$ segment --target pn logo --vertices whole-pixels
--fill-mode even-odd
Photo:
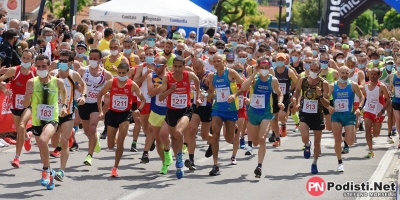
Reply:
[[[326,189],[326,185],[325,181],[321,178],[317,176],[314,176],[307,181],[306,185],[306,189],[309,194],[313,196],[318,196],[322,195],[325,191]]]

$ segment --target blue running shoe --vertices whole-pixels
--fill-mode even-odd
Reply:
[[[240,138],[240,149],[244,149],[245,147],[245,139],[244,138]]]
[[[50,170],[48,169],[46,170],[42,170],[42,177],[40,181],[40,184],[43,186],[45,186],[49,184],[49,182]]]
[[[177,154],[176,167],[177,168],[183,168],[184,164],[183,160],[182,159],[182,153],[181,152]]]
[[[179,168],[178,168],[176,172],[176,176],[179,180],[180,179],[184,176],[184,172],[183,169]]]
[[[52,170],[50,175],[49,178],[50,181],[49,181],[48,185],[46,185],[47,190],[53,190],[55,186],[54,181],[55,176],[56,172],[53,170]]]
[[[304,151],[304,158],[309,159],[311,155],[311,141],[309,141],[309,146],[306,145]]]
[[[316,166],[316,164],[312,164],[311,169],[311,173],[314,174],[318,174],[317,164]]]

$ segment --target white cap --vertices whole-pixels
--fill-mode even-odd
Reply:
[[[353,46],[354,44],[354,42],[350,40],[349,42],[349,46]]]
[[[297,44],[294,46],[295,50],[302,50],[302,46],[299,44]]]

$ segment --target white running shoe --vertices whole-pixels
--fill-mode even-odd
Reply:
[[[338,164],[338,168],[337,171],[340,172],[344,172],[344,167],[343,162],[342,164]]]
[[[237,165],[237,163],[236,158],[231,158],[231,164],[233,165]]]
[[[252,155],[252,147],[247,147],[245,154],[246,155]]]
[[[0,145],[4,145],[1,147],[8,147],[10,144],[5,141],[5,140],[0,138]]]
[[[394,142],[395,141],[391,138],[393,137],[388,137],[387,141],[389,144],[393,144]]]

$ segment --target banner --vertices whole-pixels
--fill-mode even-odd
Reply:
[[[0,117],[0,134],[3,133],[12,132],[16,132],[16,127],[14,124],[13,116],[10,110],[12,99],[12,97],[10,96],[4,96],[6,95],[2,92],[0,92],[0,112],[1,110]],[[31,120],[29,120],[27,125],[26,128],[30,128],[32,124],[31,125]],[[10,84],[7,84],[7,88],[10,88]]]
[[[290,29],[290,23],[292,12],[292,0],[286,0],[286,32],[289,33]]]
[[[7,22],[9,22],[13,19],[21,20],[21,12],[22,5],[21,0],[0,0],[0,8],[5,8],[8,12],[7,18]]]

